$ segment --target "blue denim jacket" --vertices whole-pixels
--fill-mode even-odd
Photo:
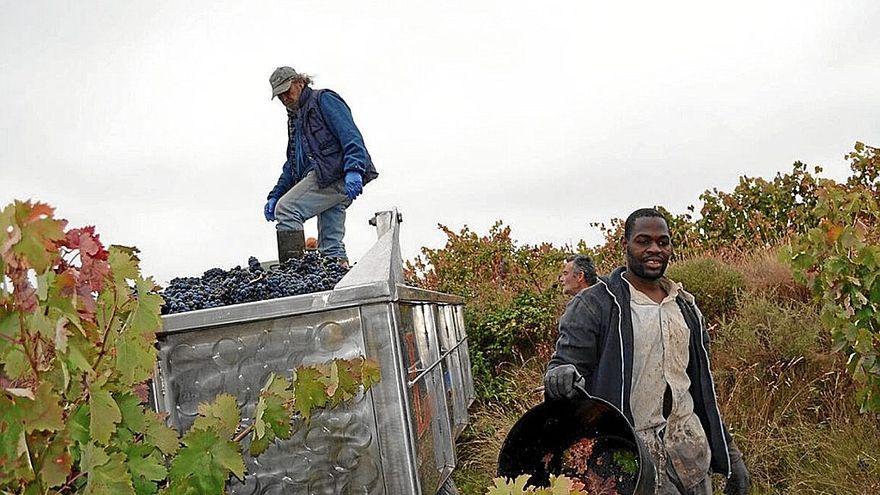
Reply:
[[[313,90],[307,86],[303,90],[298,111],[289,113],[287,159],[282,168],[282,172],[274,188],[270,192],[267,198],[279,198],[298,182],[310,171],[317,170],[320,186],[324,187],[341,178],[349,171],[357,171],[361,173],[365,183],[378,175],[373,166],[362,137],[352,118],[351,111],[343,100],[335,93],[329,90]],[[342,153],[341,164],[333,160],[322,160],[318,153],[324,154],[325,149],[313,150],[309,148],[321,146],[321,136],[304,135],[304,121],[308,118],[318,119],[317,127],[328,130],[332,134],[333,148]],[[317,117],[308,115],[308,110],[316,105],[310,99],[318,97],[317,106],[320,111]]]

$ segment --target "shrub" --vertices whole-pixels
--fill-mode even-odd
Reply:
[[[782,251],[778,249],[771,250],[761,250],[750,254],[737,262],[737,268],[743,273],[746,291],[761,294],[780,302],[791,301],[808,302],[810,298],[809,288],[796,280],[790,264]]]
[[[682,284],[687,291],[693,294],[699,307],[708,321],[712,321],[725,315],[735,308],[737,295],[743,290],[745,284],[743,275],[736,269],[715,259],[709,258],[696,259],[680,261],[671,265],[667,271],[667,275],[673,280]]]
[[[822,329],[818,316],[818,310],[810,304],[793,301],[783,303],[760,294],[746,293],[741,298],[735,316],[721,321],[717,328],[713,343],[713,350],[734,358],[742,363],[762,363],[769,367],[778,362],[786,362],[813,355],[822,351]]]
[[[816,203],[817,180],[814,175],[821,172],[821,168],[815,166],[813,175],[807,170],[807,166],[800,162],[795,162],[791,173],[779,173],[771,180],[742,176],[732,192],[728,193],[714,189],[703,193],[700,198],[703,202],[701,217],[695,224],[705,247],[717,248],[734,245],[752,249],[770,248],[791,234],[804,232],[816,224],[816,218],[811,212]]]
[[[503,372],[506,367],[519,364],[535,355],[549,356],[549,342],[554,341],[558,317],[562,310],[564,299],[556,283],[558,275],[567,252],[545,243],[537,246],[519,245],[510,236],[511,230],[499,221],[491,227],[488,235],[480,236],[465,226],[457,233],[441,225],[440,229],[448,236],[444,249],[422,249],[422,255],[407,264],[405,274],[408,282],[428,289],[460,295],[466,298],[465,316],[476,391],[478,398],[506,402],[512,400],[512,385]]]
[[[512,398],[510,392],[510,383],[503,375],[504,368],[512,364],[518,364],[531,357],[541,354],[540,350],[547,348],[546,343],[553,340],[556,327],[558,314],[555,294],[538,295],[526,292],[515,297],[511,302],[488,313],[479,313],[467,308],[465,314],[474,376],[477,380],[478,397],[507,400]]]
[[[848,370],[860,385],[856,398],[863,411],[880,412],[880,283],[877,276],[880,268],[880,150],[857,142],[855,150],[847,155],[854,173],[844,185],[828,180],[822,182],[818,192],[818,200],[812,213],[819,221],[817,226],[795,240],[789,256],[800,280],[809,284],[815,297],[822,302],[822,320],[831,331],[835,349],[847,356]]]

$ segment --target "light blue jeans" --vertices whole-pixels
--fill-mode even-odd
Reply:
[[[346,209],[352,202],[345,193],[344,179],[341,179],[324,188],[319,188],[315,172],[311,171],[278,200],[275,209],[277,223],[276,230],[303,231],[303,222],[317,215],[318,231],[318,249],[325,256],[347,259],[344,243]]]

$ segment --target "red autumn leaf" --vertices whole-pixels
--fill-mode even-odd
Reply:
[[[71,229],[65,235],[64,240],[60,242],[61,245],[70,249],[78,249],[83,253],[95,258],[104,260],[108,260],[108,253],[104,248],[100,240],[100,236],[95,233],[95,226],[88,226],[81,228]]]
[[[81,318],[90,321],[94,321],[97,305],[91,287],[86,283],[84,283],[83,278],[79,270],[75,267],[70,265],[64,264],[61,270],[57,273],[55,283],[59,290],[59,295],[72,301]]]
[[[108,251],[104,249],[99,237],[94,230],[94,226],[88,226],[83,228],[73,229],[67,232],[64,240],[58,244],[69,249],[78,249],[81,263],[79,274],[80,283],[86,284],[92,291],[98,291],[102,289],[105,278],[110,275],[110,266],[108,262]]]

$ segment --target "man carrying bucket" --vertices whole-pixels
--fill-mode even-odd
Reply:
[[[627,265],[619,268],[590,288],[580,292],[569,302],[559,324],[559,338],[544,378],[546,394],[550,399],[573,398],[578,394],[575,384],[581,381],[589,394],[606,400],[620,409],[650,452],[656,469],[657,495],[712,495],[711,472],[723,473],[727,478],[725,492],[729,495],[746,495],[750,488],[750,478],[741,454],[721,419],[716,399],[708,352],[708,336],[702,314],[695,304],[693,296],[663,275],[673,250],[666,219],[656,209],[638,209],[627,218],[621,243],[626,253]]]

